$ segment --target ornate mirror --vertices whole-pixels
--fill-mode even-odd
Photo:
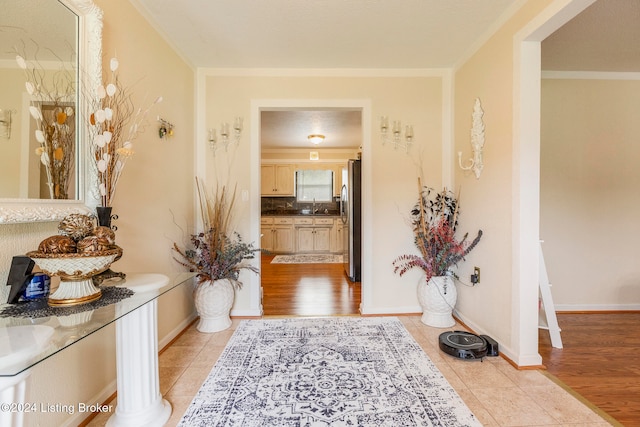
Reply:
[[[83,123],[85,102],[92,98],[101,78],[102,11],[90,0],[22,0],[4,3],[0,26],[0,223],[10,223],[40,221],[57,221],[69,213],[87,212],[87,178],[85,137],[87,128]],[[43,156],[43,147],[49,139],[64,142]],[[64,160],[64,166],[55,169],[51,159]]]

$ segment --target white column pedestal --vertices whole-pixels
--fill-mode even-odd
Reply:
[[[55,331],[52,327],[43,325],[23,325],[19,326],[10,326],[0,331],[0,366],[29,366],[25,364],[47,347]],[[24,414],[38,409],[33,407],[33,403],[25,402],[28,378],[31,373],[31,369],[26,369],[15,376],[0,377],[0,404],[4,405],[0,412],[0,426],[15,427],[24,427]]]
[[[26,411],[22,409],[22,405],[25,404],[26,388],[26,383],[31,371],[27,370],[19,374],[11,377],[0,377],[0,404],[4,405],[9,404],[8,410],[4,409],[0,411],[0,426],[20,427],[24,427],[24,414]]]
[[[149,302],[122,317],[116,321],[117,371],[117,404],[115,412],[108,420],[107,427],[122,427],[163,426],[168,420],[172,411],[170,403],[161,397],[159,385],[157,320],[157,298]],[[158,274],[132,274],[127,276],[124,286],[138,293],[156,292],[160,288],[168,284],[168,277]]]

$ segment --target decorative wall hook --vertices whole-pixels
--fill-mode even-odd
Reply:
[[[161,139],[165,137],[169,137],[173,136],[174,125],[158,116],[157,120],[160,124],[159,130],[158,132]]]
[[[388,132],[389,128],[389,122],[388,117],[384,116],[381,119],[380,129],[383,146],[386,142],[394,145],[394,149],[403,148],[408,153],[409,148],[413,140],[414,134],[412,125],[408,125],[405,127],[404,142],[402,136],[402,126],[400,121],[393,121],[393,125],[390,136]]]
[[[462,162],[462,151],[458,152],[459,167],[464,171],[472,170],[474,173],[477,179],[479,179],[483,169],[483,148],[485,141],[485,127],[482,118],[484,113],[481,106],[480,99],[476,97],[472,117],[473,119],[471,133],[471,144],[473,156],[469,161],[468,165],[464,166]]]
[[[6,139],[10,139],[11,135],[12,119],[12,114],[14,114],[17,112],[15,110],[7,109],[0,109],[0,127],[4,128],[4,135]]]
[[[210,128],[208,139],[209,145],[215,155],[216,150],[222,146],[226,149],[231,143],[239,144],[243,128],[243,117],[236,117],[233,126],[233,135],[231,135],[229,122],[222,122],[220,129],[220,141],[218,141],[217,132],[215,128]]]

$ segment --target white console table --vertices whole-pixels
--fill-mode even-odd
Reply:
[[[157,321],[157,297],[179,286],[193,284],[193,274],[182,274],[172,280],[162,274],[127,274],[126,280],[115,285],[133,290],[135,294],[114,304],[71,316],[54,316],[38,319],[39,325],[31,325],[32,319],[21,317],[0,317],[0,337],[10,337],[0,343],[0,403],[19,405],[25,401],[26,381],[32,367],[109,324],[116,321],[117,404],[115,412],[110,418],[107,425],[114,427],[163,426],[171,415],[171,406],[161,395],[159,389]],[[21,411],[2,411],[0,415],[0,426],[22,427],[24,420]]]

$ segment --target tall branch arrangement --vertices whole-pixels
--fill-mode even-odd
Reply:
[[[26,61],[23,55],[17,54],[16,59],[18,65],[24,72],[26,80],[25,87],[31,98],[29,110],[31,116],[35,122],[35,131],[34,135],[39,145],[35,152],[45,169],[50,199],[69,199],[68,191],[75,164],[76,131],[75,126],[76,95],[75,74],[72,69],[68,69],[62,61],[57,69],[45,69],[43,65],[36,60],[32,61]]]
[[[415,244],[421,255],[411,254],[404,254],[395,259],[393,263],[395,273],[401,276],[413,268],[418,268],[424,271],[427,282],[434,276],[441,276],[453,274],[451,269],[459,263],[480,241],[483,230],[479,230],[477,235],[471,242],[467,241],[468,233],[466,233],[460,241],[456,239],[455,234],[458,221],[459,205],[458,198],[453,193],[445,189],[439,193],[428,187],[423,187],[418,179],[419,199],[411,212],[411,221],[413,229]]]
[[[172,249],[178,254],[178,258],[173,257],[177,262],[192,271],[197,273],[198,284],[221,279],[229,279],[236,288],[241,288],[242,284],[238,279],[241,270],[246,269],[253,272],[258,273],[258,269],[244,260],[253,259],[260,249],[254,248],[253,243],[245,243],[237,232],[232,232],[230,222],[236,195],[235,188],[230,194],[225,186],[218,188],[214,195],[210,196],[201,181],[196,179],[203,229],[201,233],[190,235],[191,249],[182,249],[175,242]]]
[[[109,63],[110,73],[109,78],[97,90],[97,98],[89,100],[88,113],[90,144],[90,156],[97,175],[100,200],[103,207],[112,206],[118,182],[127,160],[134,154],[132,142],[142,130],[147,114],[154,105],[162,101],[162,97],[157,97],[147,109],[136,108],[133,103],[130,91],[121,85],[118,75],[119,62],[116,58],[112,58]]]

